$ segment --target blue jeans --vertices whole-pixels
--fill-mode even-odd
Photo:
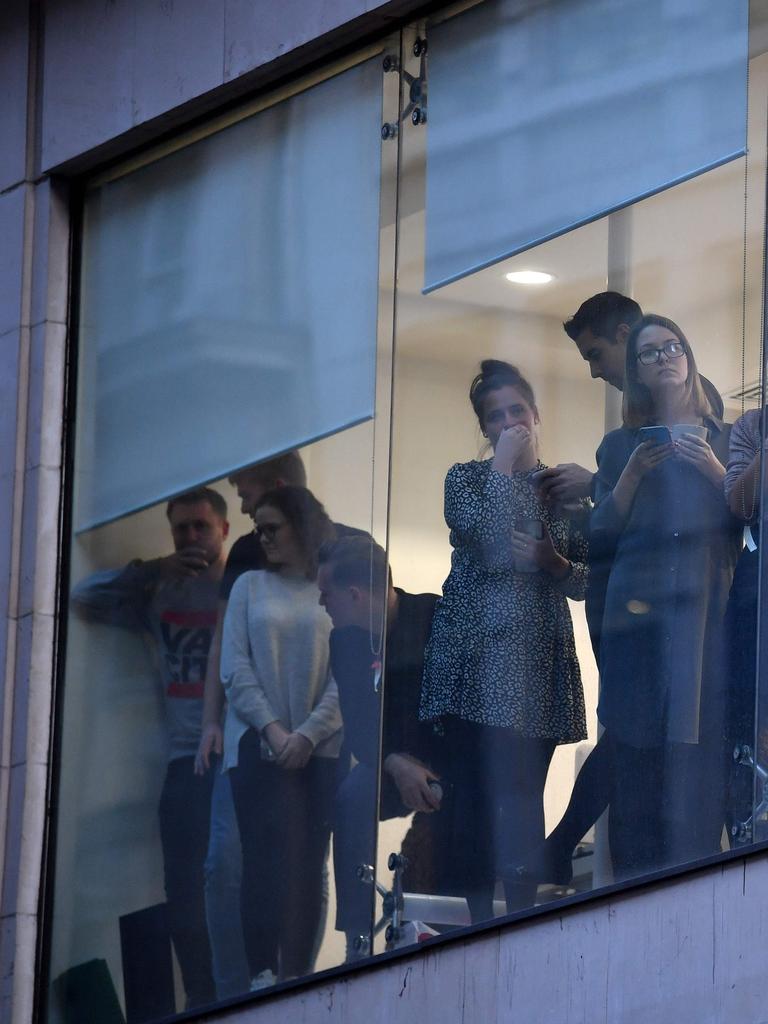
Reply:
[[[211,768],[214,778],[211,808],[209,845],[205,865],[205,905],[216,994],[219,1000],[240,995],[249,991],[250,979],[243,938],[240,909],[240,901],[242,870],[242,852],[229,775],[221,773],[217,765]]]

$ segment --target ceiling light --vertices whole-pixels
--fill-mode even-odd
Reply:
[[[529,270],[522,270],[508,273],[505,275],[507,280],[511,283],[529,285],[542,285],[550,282],[554,279],[552,274],[539,271]]]

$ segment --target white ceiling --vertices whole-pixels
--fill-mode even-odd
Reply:
[[[742,329],[746,338],[746,378],[757,377],[760,348],[765,171],[765,127],[768,110],[768,61],[765,54],[750,63],[750,152],[746,161],[742,158],[635,205],[622,215],[631,227],[625,253],[630,269],[630,291],[646,309],[665,313],[680,322],[697,351],[700,364],[725,393],[740,386]],[[404,130],[399,248],[397,337],[400,354],[423,359],[463,359],[483,346],[483,339],[497,337],[502,323],[507,333],[529,329],[536,323],[539,342],[566,352],[571,345],[560,326],[586,298],[608,287],[608,217],[599,220],[424,296],[420,293],[423,285],[424,222],[423,211],[425,129]],[[545,286],[510,285],[503,276],[511,269],[541,269],[554,275],[555,281]],[[562,360],[562,375],[584,374],[584,365],[571,358]]]

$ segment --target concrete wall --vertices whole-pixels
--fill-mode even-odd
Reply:
[[[269,999],[260,1004],[205,1018],[235,1024],[279,1024],[289,1018],[293,1024],[412,1024],[416,1022],[450,1022],[454,1024],[504,1024],[521,1021],[548,1024],[718,1024],[728,1021],[756,1024],[768,1022],[764,983],[764,952],[768,931],[764,906],[768,867],[765,860],[753,858],[626,895],[457,942],[349,977]]]
[[[192,119],[368,35],[384,32],[417,7],[417,3],[338,0],[5,0],[0,7],[0,519],[0,665],[0,1020],[23,1024],[32,1020],[50,742],[64,389],[67,350],[70,208],[66,176],[48,177],[48,171],[81,172],[185,124]],[[766,928],[763,903],[768,867],[760,856],[448,946],[432,952],[219,1015],[215,1019],[268,1022],[289,1016],[296,1021],[506,1020],[514,1016],[552,1022],[678,1020],[717,1022],[733,1017],[749,1023],[768,1020],[763,987]]]

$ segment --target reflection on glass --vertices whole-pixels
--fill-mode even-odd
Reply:
[[[587,575],[587,545],[575,522],[539,499],[535,483],[545,468],[538,458],[538,412],[532,386],[513,365],[497,360],[485,360],[469,391],[472,405],[493,452],[493,459],[453,465],[445,481],[445,511],[453,548],[452,567],[436,611],[425,667],[421,714],[427,720],[441,719],[450,753],[450,772],[455,795],[452,865],[456,888],[467,899],[473,922],[492,917],[495,880],[502,880],[508,912],[534,904],[538,882],[529,863],[544,839],[543,793],[548,769],[556,745],[586,738],[582,684],[566,597],[584,599]]]

